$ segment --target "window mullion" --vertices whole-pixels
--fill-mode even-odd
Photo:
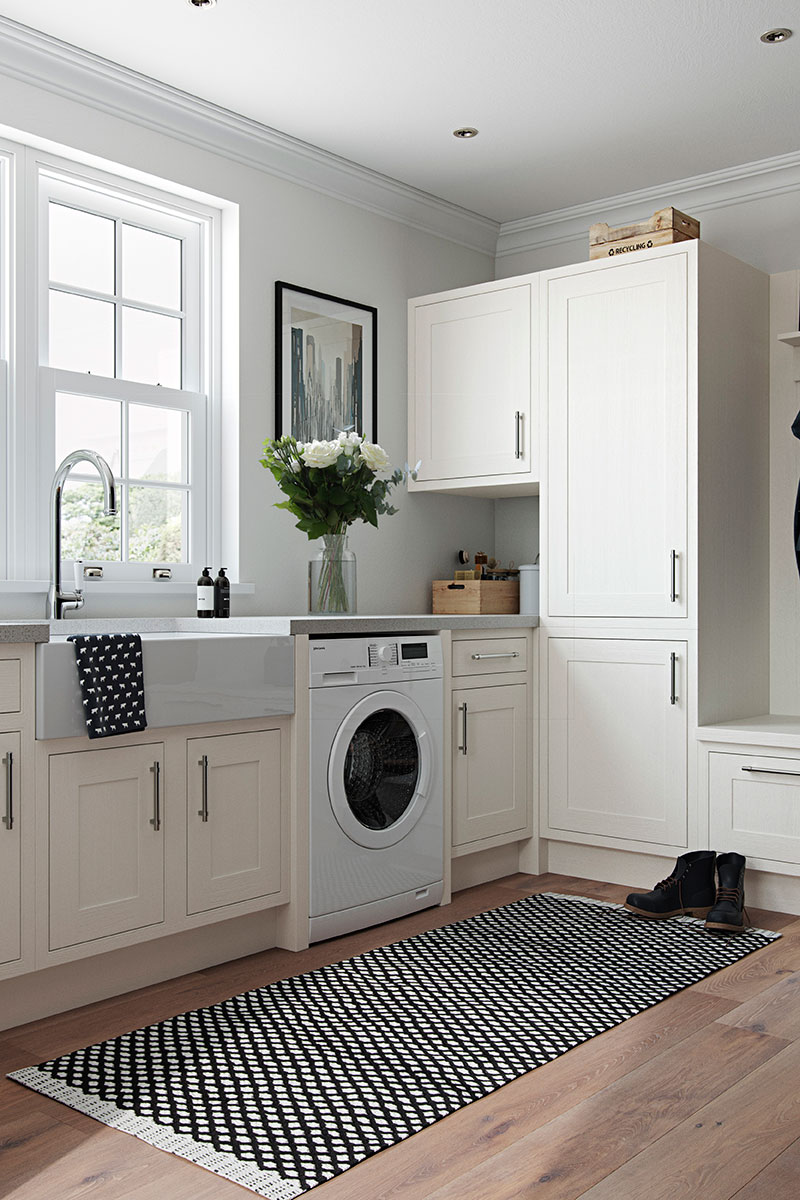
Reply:
[[[121,219],[115,219],[115,267],[114,274],[115,296],[115,378],[121,378],[122,372],[122,306],[121,302],[122,286],[122,231],[123,223]]]

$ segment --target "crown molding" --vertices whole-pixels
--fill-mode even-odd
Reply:
[[[0,15],[0,73],[240,163],[447,240],[493,256],[500,227],[499,223],[216,105],[18,23]]]
[[[800,191],[800,151],[698,176],[659,185],[502,224],[498,235],[497,258],[585,240],[591,223],[604,220],[614,225],[624,225],[641,219],[642,211],[672,205],[699,215],[706,211],[717,210],[771,196]]]

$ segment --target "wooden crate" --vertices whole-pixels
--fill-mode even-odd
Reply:
[[[465,580],[461,581],[445,580],[433,580],[432,613],[467,614],[515,614],[519,612],[519,580]]]
[[[612,229],[605,223],[595,223],[590,228],[590,259],[615,256],[643,249],[700,238],[700,222],[672,207],[657,210],[648,221]]]

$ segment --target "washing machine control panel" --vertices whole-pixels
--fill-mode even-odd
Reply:
[[[374,635],[358,638],[309,638],[310,687],[315,687],[395,680],[399,681],[420,678],[439,678],[443,675],[441,640],[435,633],[414,636]]]

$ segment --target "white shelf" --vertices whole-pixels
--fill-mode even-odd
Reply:
[[[781,334],[783,335],[778,335],[778,340],[779,340],[793,347],[800,347],[800,331]]]
[[[698,740],[705,742],[731,742],[756,746],[764,746],[800,749],[800,717],[795,715],[772,714],[768,713],[699,727],[697,731]]]

